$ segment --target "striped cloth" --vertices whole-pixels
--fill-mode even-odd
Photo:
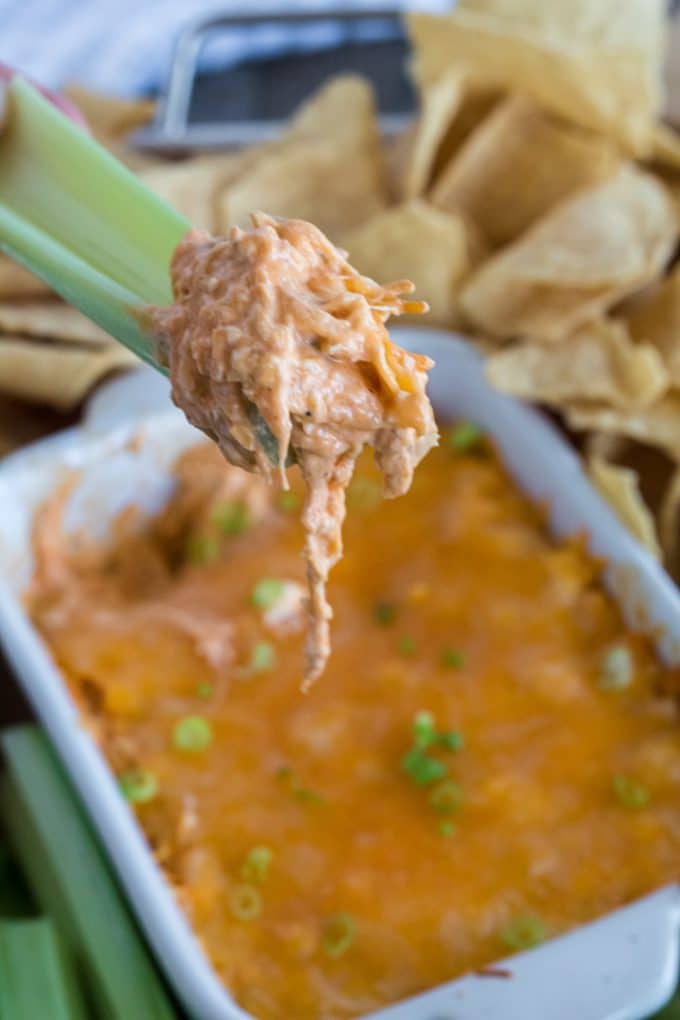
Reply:
[[[346,0],[342,4],[321,0],[273,0],[252,6],[233,0],[59,0],[0,0],[0,60],[18,68],[46,85],[57,88],[70,80],[115,95],[135,95],[163,87],[177,33],[197,17],[226,14],[294,12],[409,8],[441,11],[452,7],[452,0],[391,0]],[[382,39],[394,34],[394,27],[383,21],[371,21],[352,29],[337,22],[290,28],[271,22],[257,29],[222,32],[206,46],[201,62],[202,69],[224,68],[246,58],[254,59],[333,46],[347,38]]]

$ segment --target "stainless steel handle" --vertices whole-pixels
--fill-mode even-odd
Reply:
[[[189,123],[189,113],[200,54],[209,37],[220,31],[256,27],[273,22],[283,26],[318,24],[331,22],[362,23],[373,21],[397,21],[401,17],[398,9],[387,9],[285,14],[274,17],[270,15],[225,15],[192,21],[180,34],[174,48],[165,94],[160,102],[157,115],[152,125],[138,132],[132,140],[137,147],[172,150],[229,147],[252,144],[272,139],[282,130],[284,120],[262,120],[247,122],[216,122],[193,125]],[[409,115],[390,114],[379,117],[381,130],[386,136],[402,131],[410,119]]]

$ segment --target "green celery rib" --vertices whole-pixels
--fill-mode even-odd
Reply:
[[[0,801],[8,834],[39,906],[55,920],[91,991],[98,1015],[111,1020],[171,1020],[176,1014],[145,945],[76,798],[45,736],[34,726],[24,726],[5,731],[0,738],[8,768],[0,786]]]
[[[0,847],[0,918],[23,918],[36,916],[37,911],[22,873],[17,866],[8,846],[3,843]]]
[[[191,224],[141,183],[139,179],[81,129],[77,127],[25,81],[16,76],[8,88],[10,115],[0,138],[0,249],[43,279],[52,288],[140,356],[153,363],[152,343],[137,315],[143,305],[166,305],[172,302],[169,267],[173,251]]]
[[[680,986],[675,995],[663,1009],[648,1020],[680,1020]]]
[[[147,303],[166,304],[171,300],[168,269],[172,252],[190,226],[187,220],[150,191],[123,165],[46,100],[25,81],[16,76],[9,87],[10,115],[0,143],[0,201],[96,270]]]
[[[51,921],[45,918],[0,921],[0,1020],[86,1020],[87,1015],[71,963]]]

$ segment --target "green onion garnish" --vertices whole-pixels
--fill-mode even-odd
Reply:
[[[209,682],[202,682],[197,685],[196,692],[197,696],[203,699],[207,699],[211,698],[214,692],[214,685]]]
[[[191,537],[187,544],[186,551],[186,558],[193,565],[199,566],[207,564],[215,560],[219,554],[219,544],[215,538],[207,535],[196,535]]]
[[[437,741],[437,734],[434,717],[431,712],[423,710],[417,713],[414,718],[412,728],[415,749],[425,750]]]
[[[455,826],[453,822],[447,819],[444,819],[439,824],[439,831],[442,836],[446,838],[452,836],[455,831]]]
[[[448,771],[446,765],[436,759],[429,756],[421,749],[414,747],[405,754],[401,762],[402,769],[412,780],[417,786],[427,786],[444,777]]]
[[[451,429],[447,438],[447,443],[450,449],[457,453],[467,452],[473,449],[479,445],[484,436],[483,431],[475,424],[471,422],[463,422]]]
[[[361,477],[355,477],[352,481],[347,491],[346,501],[347,505],[350,509],[366,512],[373,510],[380,504],[382,495],[382,488],[379,482],[373,479]]]
[[[544,941],[547,935],[545,925],[538,917],[527,915],[507,923],[500,931],[501,942],[509,949],[516,951],[531,949]]]
[[[451,779],[446,779],[440,783],[433,789],[428,798],[431,807],[437,814],[448,816],[456,814],[461,808],[463,801],[463,793],[458,783]]]
[[[410,657],[414,655],[416,650],[416,643],[414,638],[410,635],[405,635],[400,638],[398,646],[399,654],[405,657]]]
[[[260,892],[253,886],[247,883],[243,883],[234,886],[230,892],[229,901],[229,907],[232,915],[241,921],[249,921],[253,920],[261,913],[262,905],[262,900]]]
[[[153,772],[140,768],[134,768],[121,773],[118,777],[118,784],[125,798],[132,803],[146,803],[154,799],[158,792],[158,782]]]
[[[345,912],[341,912],[331,916],[326,920],[322,940],[323,949],[327,955],[333,959],[337,959],[343,956],[351,946],[354,940],[356,932],[356,923],[351,914]]]
[[[260,609],[267,610],[271,608],[279,601],[283,594],[284,590],[284,583],[281,579],[273,578],[263,578],[254,585],[251,594],[251,603],[256,607]]]
[[[291,513],[298,509],[300,505],[300,500],[298,495],[291,490],[286,491],[284,490],[279,493],[277,501],[278,508],[285,513]]]
[[[288,765],[283,764],[276,770],[276,778],[282,781],[290,784],[290,792],[295,799],[303,803],[310,803],[320,804],[324,802],[325,798],[318,792],[306,787],[301,786],[292,768]]]
[[[252,848],[247,855],[241,869],[241,878],[247,883],[254,883],[259,884],[265,881],[267,877],[270,865],[273,859],[273,853],[271,849],[263,844]]]
[[[392,624],[396,618],[397,612],[396,606],[392,603],[380,601],[374,607],[374,620],[381,625],[386,626]]]
[[[464,739],[463,734],[459,731],[446,731],[438,735],[438,741],[439,745],[450,751],[456,752],[462,749],[464,745]]]
[[[229,500],[216,505],[212,513],[212,520],[221,533],[227,536],[236,536],[245,532],[250,524],[250,512],[247,504],[242,501]]]
[[[615,645],[609,649],[602,660],[599,678],[599,687],[604,690],[619,690],[627,688],[632,683],[634,671],[633,661],[631,653],[626,645]]]
[[[253,646],[249,666],[251,671],[256,672],[266,672],[274,667],[276,657],[274,648],[268,641],[259,641]]]
[[[181,718],[175,725],[172,738],[173,746],[178,750],[189,753],[197,753],[206,750],[211,744],[213,735],[211,726],[208,720],[198,714]]]
[[[318,804],[324,803],[324,797],[318,792],[308,788],[295,786],[293,790],[293,796],[299,801],[303,803]]]
[[[464,655],[459,650],[448,647],[442,649],[440,658],[441,666],[448,669],[459,669],[463,667],[465,663]]]
[[[613,777],[612,784],[612,789],[615,796],[622,806],[634,810],[638,810],[647,806],[650,800],[650,793],[647,787],[642,783],[634,778],[620,774]]]

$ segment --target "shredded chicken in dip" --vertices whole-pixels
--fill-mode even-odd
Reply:
[[[215,440],[229,462],[268,477],[278,465],[282,485],[287,488],[286,463],[298,462],[307,488],[303,514],[309,594],[309,625],[306,649],[305,686],[321,675],[330,651],[329,628],[332,611],[324,593],[329,571],[341,556],[345,493],[363,445],[371,444],[384,479],[384,496],[393,498],[408,491],[416,465],[438,440],[433,412],[425,391],[430,359],[404,351],[391,342],[385,324],[390,315],[426,312],[426,304],[405,298],[414,288],[408,280],[381,286],[358,273],[339,250],[313,225],[299,220],[280,221],[258,212],[249,231],[234,226],[225,238],[191,230],[176,249],[171,265],[174,305],[151,310],[152,327],[158,338],[159,358],[169,367],[174,400],[191,422]]]

